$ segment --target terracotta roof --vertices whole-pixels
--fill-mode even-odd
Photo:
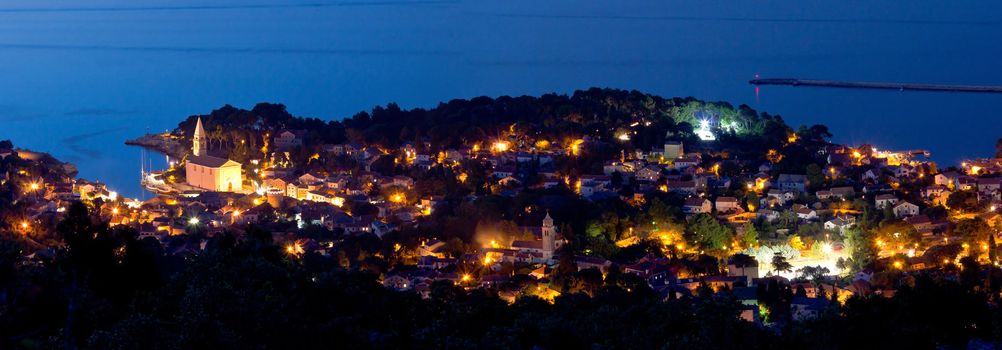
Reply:
[[[188,157],[188,162],[195,164],[200,165],[208,167],[217,168],[222,166],[232,160],[212,156],[204,155],[196,156],[192,155]],[[234,161],[235,164],[240,164]]]

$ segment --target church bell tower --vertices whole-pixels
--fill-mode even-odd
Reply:
[[[196,129],[195,129],[193,137],[193,146],[192,151],[194,156],[199,156],[204,155],[207,150],[205,132],[200,116],[197,121]]]
[[[552,258],[556,247],[555,248],[556,230],[553,221],[548,212],[543,221],[541,229],[542,247],[544,259],[548,259]]]

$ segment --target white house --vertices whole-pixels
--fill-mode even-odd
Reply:
[[[875,197],[875,204],[877,208],[883,208],[887,206],[893,206],[898,202],[898,198],[891,194],[882,194]]]
[[[696,197],[686,199],[683,208],[683,212],[690,214],[707,213],[711,211],[711,205],[710,201],[704,198]]]
[[[906,201],[901,201],[896,204],[892,209],[896,217],[907,217],[917,215],[919,214],[919,207]]]
[[[738,199],[734,197],[718,197],[715,202],[716,208],[718,212],[724,213],[738,210],[740,207]]]

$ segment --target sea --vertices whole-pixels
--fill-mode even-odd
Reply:
[[[1002,85],[1002,1],[705,1],[341,0],[7,0],[0,2],[0,139],[10,139],[19,146],[46,152],[77,165],[82,178],[106,182],[112,190],[136,198],[150,197],[140,188],[141,149],[124,145],[125,139],[172,129],[186,116],[206,113],[225,104],[248,108],[259,102],[284,103],[293,114],[335,120],[393,101],[406,108],[431,107],[457,97],[566,93],[594,86],[638,90],[655,94],[725,101],[780,115],[791,125],[828,124],[836,142],[875,145],[883,149],[925,149],[942,167],[970,157],[989,157],[1002,133],[1002,94],[916,92],[748,85],[753,77],[987,85]],[[167,159],[151,153],[145,167],[163,168]]]

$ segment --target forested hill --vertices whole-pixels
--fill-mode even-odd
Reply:
[[[253,146],[261,142],[261,130],[289,129],[306,131],[306,145],[346,142],[394,147],[406,142],[426,141],[438,148],[460,147],[473,142],[491,139],[505,132],[516,132],[557,141],[587,136],[608,138],[625,131],[631,132],[631,139],[625,147],[644,149],[661,146],[667,137],[696,145],[694,129],[699,127],[700,120],[710,120],[718,136],[717,146],[726,147],[750,146],[756,150],[780,147],[792,129],[779,117],[757,112],[744,104],[736,108],[725,102],[706,102],[691,98],[666,98],[636,91],[593,88],[575,91],[572,95],[548,94],[537,97],[532,96],[460,99],[442,103],[431,109],[403,109],[394,103],[358,113],[341,121],[326,121],[316,118],[295,117],[281,104],[262,103],[247,111],[228,105],[200,117],[222,138],[238,137],[251,140]],[[190,137],[197,116],[191,116],[178,125],[177,133]],[[822,129],[818,134],[827,134],[827,129]]]

